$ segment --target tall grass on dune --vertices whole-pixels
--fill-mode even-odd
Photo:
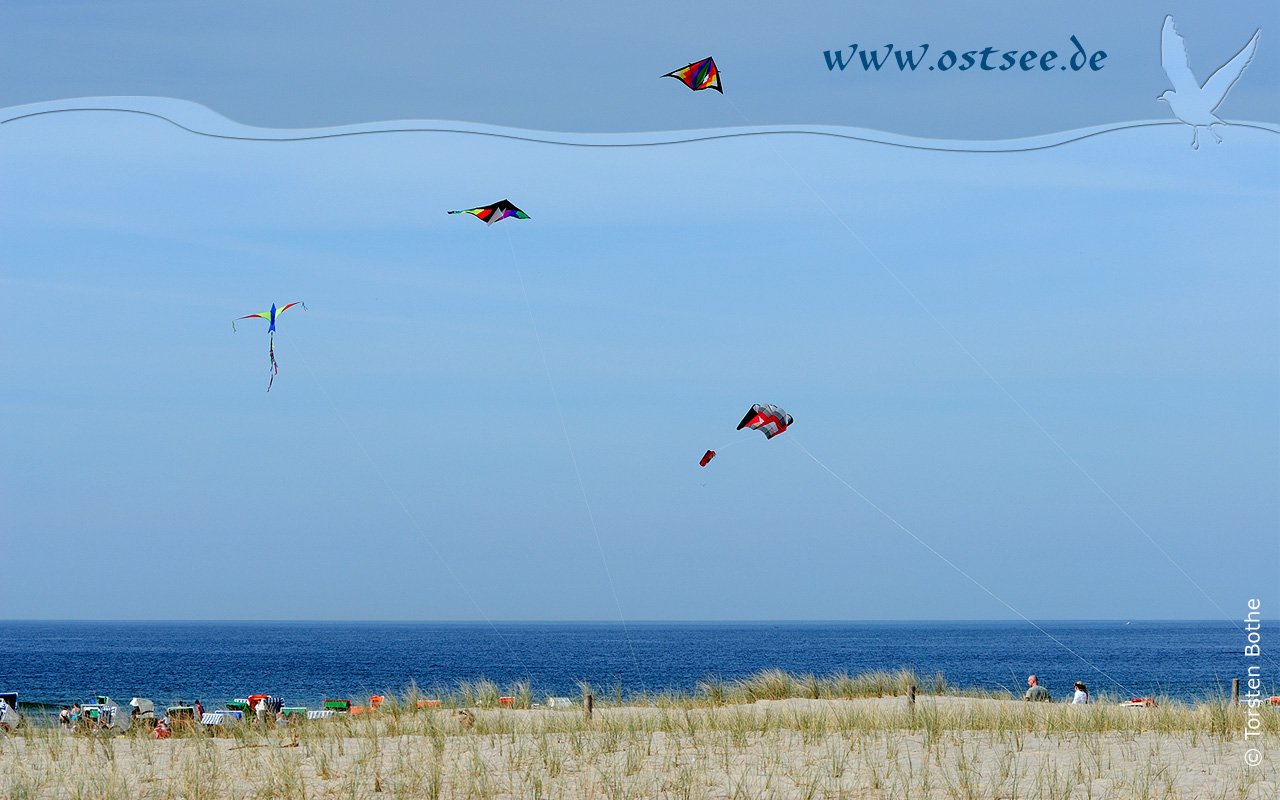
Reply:
[[[893,798],[1043,798],[1047,800],[1191,798],[1269,799],[1280,793],[1280,758],[1246,769],[1241,759],[1247,746],[1280,754],[1280,709],[1260,709],[1260,735],[1244,741],[1248,710],[1215,696],[1196,703],[1166,701],[1154,708],[1124,708],[1107,701],[1084,707],[950,694],[939,677],[924,684],[908,671],[820,677],[769,671],[735,681],[706,678],[693,693],[628,694],[591,687],[597,711],[502,707],[496,700],[505,696],[521,707],[542,705],[526,683],[503,687],[483,680],[425,692],[412,685],[399,697],[387,697],[377,712],[284,725],[240,724],[213,736],[200,729],[180,729],[170,740],[156,741],[137,729],[123,736],[66,733],[54,726],[28,725],[0,739],[0,796],[23,800],[112,800],[267,800],[443,798]],[[922,690],[913,706],[902,695],[913,684]],[[429,697],[441,705],[419,707]]]

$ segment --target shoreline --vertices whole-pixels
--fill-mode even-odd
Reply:
[[[527,681],[517,681],[503,686],[483,678],[424,689],[411,682],[401,692],[366,693],[301,701],[290,697],[283,698],[283,706],[317,711],[333,700],[345,700],[357,714],[385,699],[409,707],[427,701],[445,708],[483,708],[538,709],[553,701],[580,703],[590,693],[597,708],[712,707],[794,699],[829,700],[853,700],[879,698],[905,698],[909,693],[921,698],[961,698],[1002,702],[1023,699],[1007,688],[955,687],[940,673],[926,679],[907,669],[873,671],[852,675],[843,671],[827,675],[799,674],[770,668],[733,681],[708,675],[691,691],[625,691],[620,684],[600,686],[578,681],[577,690],[566,695],[537,690]],[[1191,709],[1230,702],[1224,687],[1192,700],[1160,694],[1146,699],[1163,708]],[[22,715],[33,722],[55,718],[62,704],[26,700],[19,694]],[[1136,698],[1103,690],[1090,693],[1092,705],[1118,705]],[[245,710],[233,697],[205,702],[206,713],[234,708]],[[164,716],[166,706],[193,705],[196,695],[190,700],[155,702],[156,717]],[[1050,704],[1068,705],[1073,694],[1069,689],[1052,695]],[[128,713],[131,699],[120,696],[109,699],[121,712]],[[269,694],[259,691],[245,693],[244,698]],[[1273,698],[1263,691],[1262,704]]]

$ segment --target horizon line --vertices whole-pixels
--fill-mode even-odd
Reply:
[[[272,619],[222,618],[69,618],[0,618],[0,625],[8,623],[205,623],[270,624],[294,623],[329,624],[375,623],[382,624],[410,624],[487,625],[491,622],[483,619],[383,619],[371,618],[349,619],[287,618]],[[823,619],[819,618],[797,619],[627,619],[627,625],[642,624],[860,624],[939,623],[1002,623],[1021,624],[1023,620],[1016,618],[997,618],[977,619],[961,618],[911,619],[901,618]],[[1231,622],[1217,617],[1185,618],[1115,618],[1039,618],[1037,622],[1060,623],[1112,623],[1219,622],[1225,624]],[[529,625],[547,624],[586,625],[622,625],[621,621],[614,619],[511,619],[507,620],[492,620],[492,624]]]

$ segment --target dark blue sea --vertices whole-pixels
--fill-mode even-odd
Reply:
[[[324,698],[349,698],[361,702],[371,694],[398,693],[414,682],[425,689],[487,678],[504,687],[517,680],[529,680],[536,697],[574,694],[579,680],[608,689],[693,691],[707,675],[733,680],[770,667],[815,675],[908,667],[926,679],[943,672],[951,686],[1022,689],[1033,671],[1054,694],[1065,696],[1073,681],[1082,680],[1094,691],[1136,696],[1166,695],[1193,701],[1220,690],[1258,661],[1272,695],[1277,673],[1266,652],[1277,628],[1269,625],[1262,632],[1263,659],[1244,657],[1245,633],[1228,622],[1041,622],[1042,631],[1024,622],[886,622],[628,623],[565,623],[196,622],[0,621],[0,691],[17,691],[23,703],[65,704],[105,693],[121,702],[138,695],[163,703],[201,699],[206,707],[217,707],[229,699],[267,692],[284,698],[287,703],[316,706]]]

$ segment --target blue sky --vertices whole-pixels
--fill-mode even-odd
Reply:
[[[0,128],[0,361],[3,365],[0,525],[8,563],[0,604],[8,618],[614,619],[733,619],[1007,618],[1011,614],[809,460],[793,440],[986,587],[1031,618],[1218,618],[1219,613],[1124,515],[1127,511],[1224,610],[1276,593],[1278,326],[1275,314],[1279,136],[1235,126],[1197,153],[1184,126],[1122,131],[1031,154],[930,153],[820,137],[760,137],[647,148],[592,150],[451,134],[390,134],[306,143],[226,142],[194,137],[156,120],[97,113],[29,119]],[[779,403],[797,421],[774,441],[732,428],[754,402]],[[281,372],[268,396],[266,323],[230,319],[296,300],[275,341]],[[533,216],[492,226],[443,212],[506,198]],[[726,105],[666,81],[673,104]],[[1276,68],[1262,50],[1239,86]],[[706,470],[696,460],[710,446],[722,453]],[[1162,103],[1129,118],[1162,117]]]
[[[1172,13],[1187,40],[1191,68],[1202,81],[1241,48],[1258,27],[1263,30],[1260,54],[1223,108],[1229,119],[1280,121],[1280,60],[1268,57],[1271,30],[1280,30],[1280,5],[1268,2],[1218,3],[1091,0],[1033,4],[1009,0],[948,4],[916,0],[886,4],[742,2],[727,8],[664,0],[620,6],[581,1],[521,6],[388,0],[364,5],[322,0],[133,0],[129,2],[6,0],[0,4],[0,29],[7,33],[0,55],[0,106],[84,96],[131,95],[176,97],[204,104],[238,121],[257,126],[306,127],[397,119],[447,119],[549,130],[600,131],[668,130],[743,124],[738,110],[678,93],[657,75],[714,54],[737,106],[755,124],[837,124],[941,138],[1005,138],[1041,134],[1104,123],[1168,117],[1168,108],[1154,99],[1167,87],[1159,58],[1161,20]],[[1106,50],[1105,69],[1081,73],[961,72],[829,71],[823,53],[838,48],[931,45],[933,53],[983,49],[1070,53],[1072,34],[1091,52]]]

